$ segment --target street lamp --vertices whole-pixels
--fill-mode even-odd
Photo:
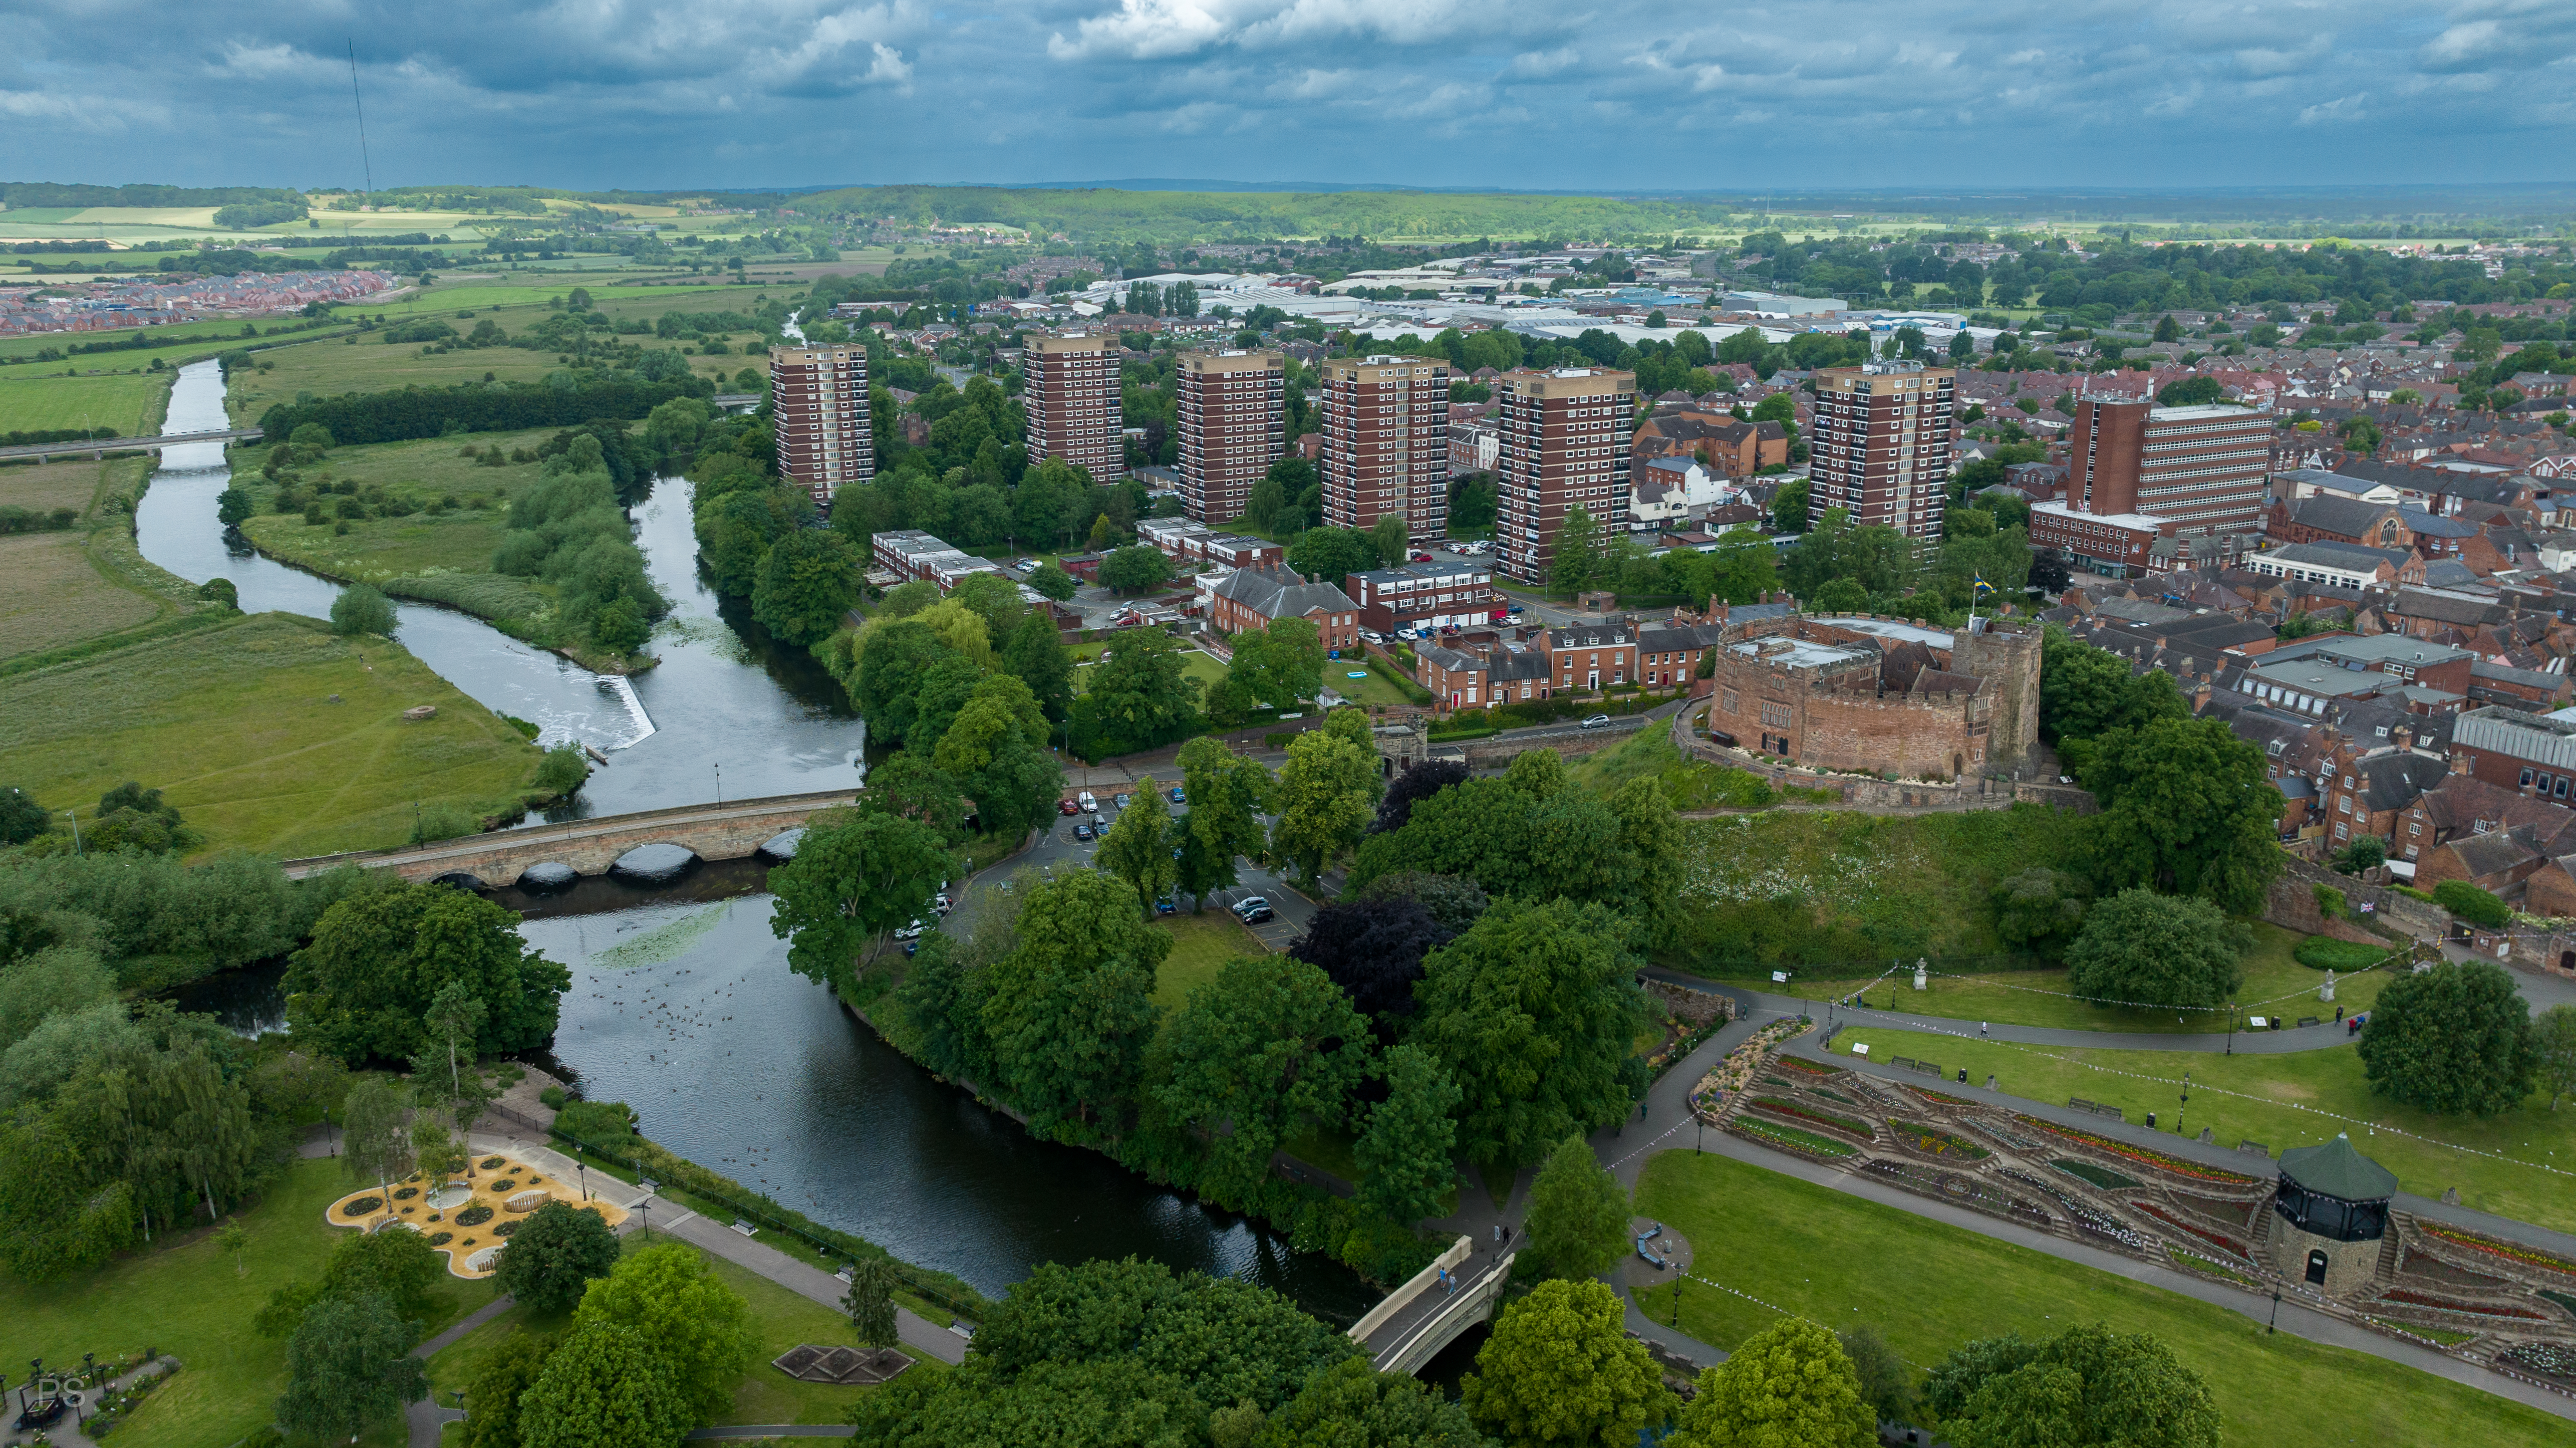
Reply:
[[[582,1199],[586,1202],[591,1199],[586,1187],[586,1164],[576,1163],[578,1181]]]
[[[2228,1005],[2230,1026],[2225,1054],[2232,1057],[2233,1039],[2238,1023],[2238,1016],[2236,1004],[2231,1001]]]
[[[2273,1306],[2269,1324],[2267,1326],[2267,1335],[2276,1334],[2278,1310],[2281,1300],[2281,1292],[2276,1284],[2272,1294]]]
[[[2177,1112],[2177,1135],[2184,1134],[2184,1116],[2187,1111],[2189,1096],[2189,1073],[2186,1068],[2182,1077],[2182,1089],[2180,1093],[2180,1105]]]

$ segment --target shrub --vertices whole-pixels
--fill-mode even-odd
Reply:
[[[2499,897],[2464,880],[2447,880],[2436,885],[2432,892],[2434,902],[2472,924],[2490,927],[2501,927],[2510,919],[2510,912]]]
[[[2315,969],[2348,973],[2367,970],[2379,964],[2389,953],[2387,948],[2372,944],[2339,940],[2318,936],[2303,941],[2294,952],[2294,957],[2302,964]]]
[[[2320,883],[2311,887],[2321,918],[2328,920],[2342,918],[2347,912],[2346,896],[2337,888]]]
[[[346,635],[368,634],[391,636],[397,627],[393,606],[380,591],[365,583],[355,583],[343,589],[331,606],[331,622],[334,632]]]

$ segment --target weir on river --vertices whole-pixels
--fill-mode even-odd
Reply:
[[[821,1220],[997,1294],[1041,1261],[1136,1256],[1270,1284],[1333,1321],[1354,1321],[1378,1298],[1350,1272],[1240,1219],[1152,1185],[1096,1153],[1044,1143],[897,1054],[823,988],[789,971],[756,863],[709,866],[666,888],[590,879],[557,899],[502,898],[529,913],[522,935],[573,970],[553,1054],[595,1098],[628,1101],[653,1140]],[[733,799],[855,787],[865,730],[834,681],[803,651],[775,646],[738,604],[725,604],[698,577],[686,479],[664,478],[634,516],[650,577],[675,607],[647,647],[662,662],[630,680],[600,677],[448,608],[398,602],[398,641],[477,701],[608,753],[563,819],[705,803]],[[144,556],[190,581],[231,578],[244,608],[326,616],[337,585],[227,543],[214,503],[230,476],[221,446],[169,448],[137,513]],[[184,1008],[221,1010],[241,1028],[282,1027],[281,962],[200,982],[180,994]],[[213,362],[183,368],[165,425],[172,431],[225,427],[221,378]]]

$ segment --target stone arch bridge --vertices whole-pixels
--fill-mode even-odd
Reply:
[[[619,857],[643,844],[672,844],[687,848],[705,860],[741,859],[754,854],[765,840],[800,825],[820,810],[855,803],[855,791],[842,790],[670,808],[510,829],[403,849],[350,853],[285,861],[284,871],[295,879],[343,864],[393,870],[407,880],[420,881],[454,873],[472,874],[489,885],[513,885],[531,865],[561,863],[584,875],[604,874]]]

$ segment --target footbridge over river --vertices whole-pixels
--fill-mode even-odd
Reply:
[[[1482,1251],[1470,1237],[1461,1235],[1447,1251],[1354,1324],[1347,1336],[1367,1347],[1377,1371],[1415,1374],[1468,1328],[1489,1319],[1508,1279],[1515,1254],[1502,1249],[1503,1244],[1488,1244]]]
[[[102,458],[111,453],[144,452],[159,454],[164,448],[202,444],[256,441],[263,437],[260,428],[254,427],[144,436],[86,439],[0,447],[0,460],[45,459],[64,456]]]
[[[843,790],[669,808],[498,831],[408,848],[291,860],[283,864],[288,876],[298,878],[343,864],[393,870],[409,881],[427,880],[451,874],[469,874],[490,885],[513,885],[529,867],[543,863],[562,864],[583,875],[603,875],[618,858],[641,845],[672,843],[708,860],[744,859],[754,854],[766,840],[804,824],[815,812],[854,803],[855,792]]]

